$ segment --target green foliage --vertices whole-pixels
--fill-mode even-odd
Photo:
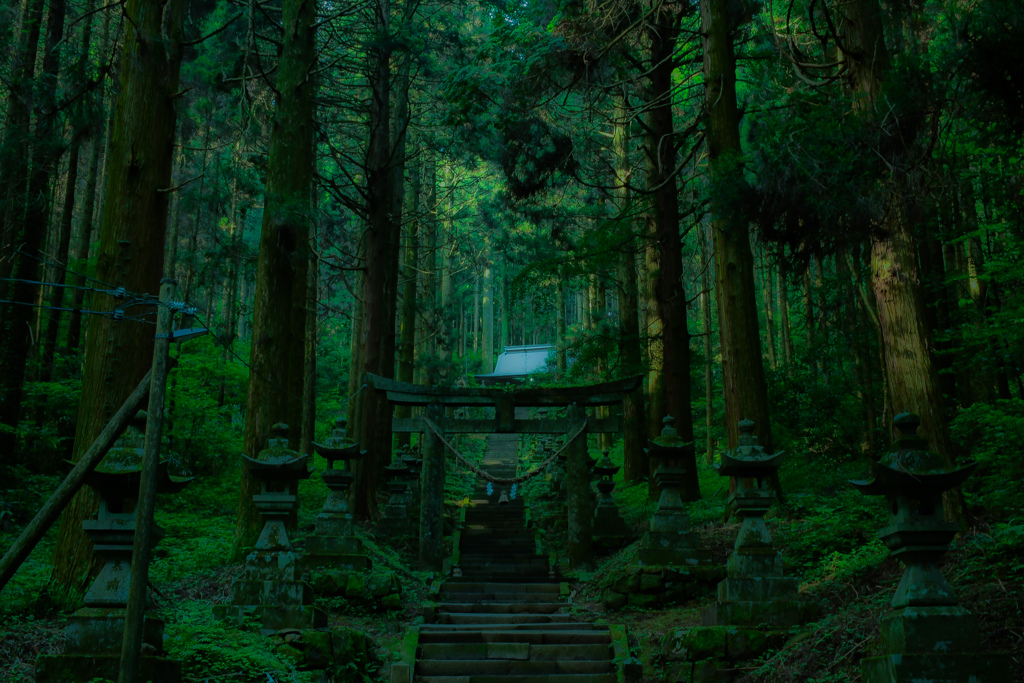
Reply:
[[[182,345],[177,365],[170,374],[167,395],[167,420],[164,433],[171,441],[171,459],[180,469],[197,474],[211,474],[220,472],[236,463],[238,454],[242,452],[242,434],[248,370],[244,365],[233,359],[225,363],[222,350],[209,335]],[[235,344],[235,352],[243,358],[248,356],[248,350],[241,344]]]
[[[960,448],[960,452],[969,454],[970,459],[978,463],[973,474],[963,487],[969,505],[975,511],[984,510],[988,518],[1003,522],[1019,517],[1024,509],[1024,491],[1020,485],[1024,472],[1024,463],[1019,454],[1020,446],[1024,441],[1024,401],[1015,399],[1008,401],[998,401],[993,404],[977,403],[960,411],[951,423],[951,434]]]
[[[256,626],[246,629],[236,629],[215,620],[211,616],[208,603],[191,601],[177,604],[166,628],[165,648],[171,658],[182,660],[184,675],[202,679],[229,676],[236,680],[258,683],[273,681],[293,683],[313,683],[320,680],[321,672],[298,672],[284,657],[277,653],[272,640],[260,635]]]

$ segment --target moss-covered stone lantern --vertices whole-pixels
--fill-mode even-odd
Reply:
[[[117,679],[121,652],[136,526],[135,511],[141,478],[147,414],[140,411],[94,471],[84,481],[101,496],[97,516],[82,522],[83,529],[91,540],[102,567],[84,597],[84,607],[76,611],[67,621],[65,654],[40,657],[37,663],[36,681],[87,681],[97,678]],[[142,662],[142,672],[149,680],[166,683],[180,681],[180,663],[162,656],[164,622],[154,613],[146,612],[143,641],[149,648]],[[162,493],[173,493],[181,490],[192,479],[169,476],[166,460],[159,463],[157,490]],[[162,530],[154,526],[152,537],[154,544],[165,535]]]
[[[330,437],[323,443],[313,443],[314,450],[327,461],[327,469],[321,472],[320,476],[329,490],[323,509],[316,517],[314,534],[306,539],[305,549],[306,555],[305,562],[308,567],[325,567],[363,571],[370,569],[371,561],[362,551],[362,542],[353,535],[353,520],[348,501],[348,493],[354,478],[350,463],[363,458],[368,452],[359,449],[359,445],[347,437],[345,418],[337,418]]]
[[[743,419],[739,424],[738,447],[722,455],[721,463],[716,465],[719,475],[735,478],[735,489],[728,501],[733,512],[741,521],[733,551],[727,563],[727,577],[718,585],[718,599],[705,614],[705,624],[710,625],[789,627],[807,620],[816,612],[814,604],[798,600],[799,579],[784,576],[782,562],[763,519],[776,495],[768,486],[781,464],[782,453],[769,454],[758,444],[753,421]]]
[[[297,486],[299,480],[309,478],[308,455],[301,455],[288,447],[288,425],[279,423],[273,425],[267,447],[255,458],[241,455],[245,469],[260,482],[261,491],[253,496],[254,505],[264,520],[264,525],[253,552],[247,556],[243,576],[233,584],[231,604],[215,606],[215,614],[222,619],[239,624],[248,617],[261,623],[263,633],[271,633],[285,628],[300,629],[318,628],[326,625],[326,614],[313,607],[313,595],[310,586],[302,580],[303,566],[288,537],[286,521],[297,506]]]
[[[675,417],[667,416],[663,420],[663,428],[660,436],[649,442],[648,455],[657,462],[654,478],[660,489],[658,507],[650,522],[650,529],[645,536],[639,554],[640,563],[649,565],[694,566],[710,564],[710,552],[700,547],[697,535],[691,528],[690,518],[681,498],[679,490],[690,474],[685,467],[685,450],[690,446],[680,438],[674,428]]]
[[[609,457],[609,451],[605,450],[602,454],[602,458],[594,465],[593,472],[598,477],[597,486],[599,497],[596,507],[593,525],[594,545],[599,548],[606,550],[613,550],[622,546],[631,536],[629,529],[624,521],[612,496],[615,487],[614,476],[620,471],[621,466],[615,465]]]
[[[409,486],[408,479],[409,469],[404,460],[401,452],[395,452],[389,465],[384,468],[387,473],[388,480],[387,484],[390,494],[389,500],[378,523],[378,531],[387,536],[406,536],[411,534],[412,530],[408,507],[408,500],[407,491]]]
[[[894,450],[876,462],[873,480],[851,481],[865,495],[882,495],[888,500],[890,524],[877,535],[904,565],[904,572],[891,603],[892,610],[881,621],[881,654],[862,660],[862,674],[864,683],[931,681],[984,683],[1009,680],[1009,658],[1003,655],[979,653],[980,640],[976,618],[959,605],[955,591],[940,571],[938,564],[958,530],[958,525],[944,520],[941,494],[965,482],[974,467],[973,463],[961,468],[948,467],[940,455],[929,450],[927,440],[915,434],[921,421],[916,414],[902,413],[893,420],[898,434]]]

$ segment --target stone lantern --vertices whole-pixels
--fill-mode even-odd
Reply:
[[[364,457],[368,452],[360,450],[358,445],[347,437],[345,418],[338,418],[330,436],[323,444],[313,443],[313,449],[327,461],[327,469],[321,472],[320,476],[329,490],[323,509],[315,518],[315,534],[305,539],[306,565],[310,567],[325,567],[365,571],[371,567],[371,561],[362,551],[362,542],[353,535],[353,517],[349,509],[348,492],[354,478],[350,463]],[[334,467],[340,461],[340,468]]]
[[[415,449],[410,445],[405,447],[402,457],[402,461],[406,466],[407,472],[405,476],[409,485],[406,493],[409,515],[414,529],[418,527],[419,511],[421,499],[421,473],[423,465],[422,458],[417,457]]]
[[[782,453],[768,454],[757,442],[753,421],[743,419],[739,424],[739,436],[737,448],[722,455],[722,462],[716,466],[718,474],[735,478],[735,489],[728,501],[733,512],[741,521],[733,551],[727,563],[727,578],[718,585],[718,600],[706,611],[704,621],[709,625],[752,626],[766,625],[776,628],[784,628],[805,621],[814,614],[814,605],[798,599],[799,579],[784,576],[782,562],[763,519],[776,495],[767,485],[781,465]]]
[[[280,423],[273,425],[267,447],[255,459],[242,455],[244,468],[260,482],[261,491],[253,496],[253,502],[265,523],[253,552],[247,556],[243,576],[232,585],[232,604],[215,606],[215,614],[224,620],[240,623],[247,617],[254,618],[261,623],[263,633],[271,633],[285,628],[302,629],[318,628],[326,625],[326,614],[314,608],[312,590],[302,579],[302,565],[289,540],[285,522],[297,506],[297,486],[299,480],[309,478],[308,457],[288,448],[288,425]]]
[[[710,551],[699,547],[697,534],[692,531],[690,519],[682,501],[679,490],[690,474],[684,466],[686,449],[692,447],[680,438],[674,428],[675,417],[668,416],[663,419],[663,428],[660,436],[649,442],[648,455],[657,462],[654,478],[661,491],[657,509],[651,520],[650,529],[645,536],[639,554],[641,564],[656,565],[687,566],[708,565],[711,560]]]
[[[629,538],[631,534],[618,509],[611,495],[615,487],[614,476],[622,468],[613,463],[609,457],[609,452],[604,450],[601,458],[592,469],[598,478],[597,485],[599,498],[595,511],[593,529],[595,546],[608,550],[612,550],[622,546]]]
[[[402,457],[401,453],[396,452],[392,457],[391,464],[384,468],[388,475],[388,488],[391,495],[389,500],[378,523],[378,530],[386,536],[399,536],[410,535],[411,531],[407,499],[408,482],[407,478],[409,470]]]
[[[892,610],[881,620],[882,654],[862,660],[862,674],[864,683],[934,680],[984,683],[1009,680],[1009,656],[979,653],[980,641],[976,618],[958,604],[956,593],[939,570],[938,564],[958,530],[958,525],[944,520],[941,494],[964,483],[974,468],[974,463],[961,468],[947,467],[940,455],[929,451],[927,440],[916,435],[920,420],[916,414],[902,413],[893,420],[898,433],[894,451],[883,456],[875,466],[875,478],[869,481],[851,481],[865,495],[882,495],[888,500],[889,524],[877,535],[906,567],[891,603]]]
[[[121,651],[136,525],[135,512],[141,477],[147,413],[140,411],[94,471],[86,476],[85,482],[100,495],[98,515],[81,523],[92,542],[94,551],[102,564],[100,572],[84,596],[84,606],[71,616],[66,631],[66,645],[64,655],[39,657],[36,681],[88,681],[98,676],[117,680]],[[180,663],[163,657],[163,620],[148,611],[145,616],[143,642],[153,649],[142,658],[142,671],[147,680],[170,683],[180,680]],[[158,465],[157,490],[162,493],[173,493],[181,490],[192,479],[169,476],[165,460]],[[154,545],[163,537],[163,531],[154,525],[152,537]]]

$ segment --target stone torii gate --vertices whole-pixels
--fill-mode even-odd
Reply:
[[[423,434],[421,488],[419,560],[422,569],[440,570],[443,558],[443,517],[442,506],[445,471],[444,434],[474,433],[559,434],[583,436],[568,448],[568,482],[581,479],[588,481],[589,473],[586,467],[586,433],[622,433],[623,427],[620,417],[597,418],[585,415],[587,407],[620,405],[627,395],[641,386],[642,376],[580,387],[512,388],[433,387],[401,382],[367,373],[364,380],[368,388],[384,394],[392,411],[395,405],[418,406],[425,408],[423,415],[406,418],[392,418],[392,432],[397,433],[418,433]],[[570,486],[568,505],[570,526],[580,528],[580,548],[570,543],[570,556],[584,557],[590,554],[590,520],[584,509],[583,493]],[[517,407],[569,408],[567,418],[547,418],[517,419],[514,412]],[[445,409],[460,407],[494,408],[494,417],[487,419],[445,419]]]

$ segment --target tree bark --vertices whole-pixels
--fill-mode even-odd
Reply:
[[[122,44],[121,83],[110,142],[97,270],[98,280],[117,284],[134,293],[156,294],[162,274],[168,202],[168,193],[159,191],[169,186],[171,173],[185,1],[128,0],[125,10],[127,20]],[[82,391],[78,409],[73,460],[77,460],[151,366],[153,342],[151,335],[140,334],[136,323],[116,322],[104,316],[94,316],[89,320]],[[54,553],[54,581],[65,591],[76,592],[85,589],[92,572],[91,543],[81,530],[81,522],[95,512],[98,499],[91,490],[80,492],[64,513]],[[92,305],[101,310],[113,310],[119,302],[109,295],[96,293]]]
[[[760,346],[751,248],[749,238],[748,219],[738,207],[742,204],[725,189],[743,192],[739,116],[736,94],[736,65],[731,28],[733,18],[728,0],[701,0],[701,11],[704,37],[704,61],[708,159],[713,188],[711,208],[715,259],[716,295],[721,346],[726,428],[730,448],[735,448],[738,441],[738,422],[744,419],[753,419],[760,444],[770,452],[773,446],[770,427],[766,384]]]
[[[315,64],[315,26],[317,7],[315,0],[285,0],[282,7],[283,39],[275,86],[277,93],[269,149],[263,214],[254,298],[250,374],[243,448],[246,455],[255,457],[265,448],[272,424],[284,422],[290,426],[289,441],[291,448],[299,448],[302,428],[305,359],[308,273],[311,264],[310,237],[314,221],[313,190],[314,154],[314,101],[316,86],[310,72]],[[242,476],[232,558],[241,559],[254,542],[263,524],[251,501],[260,483],[246,471]]]
[[[698,482],[690,399],[690,356],[686,298],[682,283],[682,250],[679,227],[679,214],[676,184],[676,145],[672,111],[673,75],[678,34],[679,15],[663,5],[651,18],[646,31],[649,44],[649,99],[646,117],[647,135],[645,143],[649,165],[648,187],[653,191],[653,236],[656,242],[657,270],[654,286],[656,304],[662,327],[662,367],[665,401],[665,414],[674,416],[680,438],[687,443],[685,468],[693,475],[682,486],[680,492],[684,500],[698,500],[701,496]],[[665,415],[653,414],[659,421]]]

